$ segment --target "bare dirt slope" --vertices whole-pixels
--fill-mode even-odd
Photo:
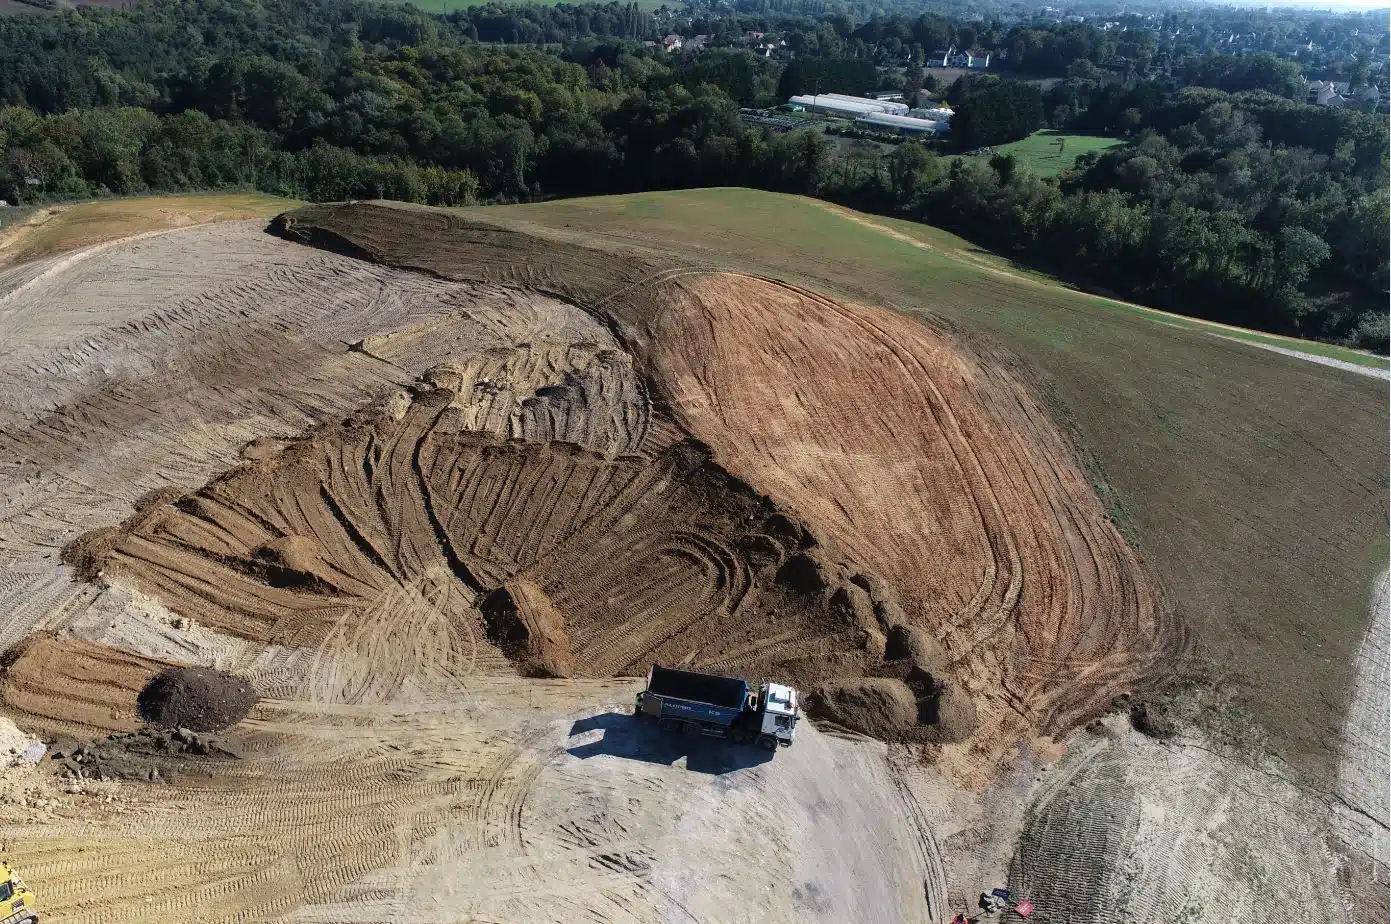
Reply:
[[[575,674],[639,671],[647,659],[860,672],[866,630],[822,594],[808,597],[778,578],[778,566],[810,540],[803,528],[717,465],[652,403],[635,361],[604,322],[564,302],[521,287],[437,279],[275,240],[250,223],[185,230],[79,251],[7,277],[0,307],[18,335],[3,346],[3,489],[6,643],[45,628],[0,672],[0,703],[28,729],[87,738],[136,728],[135,694],[167,663],[210,664],[247,675],[264,700],[233,732],[246,757],[165,767],[168,784],[114,784],[59,794],[57,809],[0,832],[52,916],[71,921],[380,920],[678,919],[736,902],[750,920],[922,919],[925,880],[942,896],[923,831],[884,809],[899,799],[883,754],[807,732],[804,758],[760,764],[761,751],[679,753],[629,731],[632,682],[540,681],[519,677],[517,627],[559,622]],[[867,846],[857,878],[845,878],[835,862],[845,836]],[[744,873],[771,858],[795,871],[751,891]],[[711,812],[727,794],[738,794],[757,825]],[[853,786],[807,789],[828,762]],[[522,616],[498,626],[490,605],[504,596]]]
[[[1338,864],[1326,841],[1312,832],[1326,830],[1328,808],[1267,767],[1252,766],[1236,754],[1218,755],[1199,739],[1160,743],[1113,723],[1105,732],[1077,742],[1034,794],[1010,876],[1012,888],[1031,897],[1039,906],[1038,921],[1086,924],[1121,921],[1254,922],[1341,922],[1350,920],[1352,905],[1330,872]]]
[[[816,532],[836,542],[849,557],[889,582],[913,624],[929,629],[946,647],[954,677],[988,702],[999,723],[1021,715],[1040,731],[1062,731],[1170,661],[1182,646],[1182,633],[1164,609],[1134,554],[1111,525],[1057,430],[1019,382],[910,320],[881,310],[851,305],[767,279],[725,273],[668,282],[653,334],[655,365],[682,423],[714,446],[724,462],[789,508],[802,511]]]
[[[832,557],[883,581],[910,623],[930,631],[947,649],[951,679],[983,700],[989,717],[976,740],[1001,742],[1000,727],[1056,733],[1106,708],[1114,695],[1139,683],[1182,650],[1184,638],[1141,566],[1107,519],[1065,440],[1019,382],[996,362],[979,359],[951,338],[879,309],[850,305],[766,279],[664,267],[660,261],[617,257],[553,242],[541,249],[522,235],[426,210],[366,205],[303,209],[280,220],[283,234],[456,279],[507,280],[551,287],[613,323],[653,388],[653,397],[686,430],[710,445],[719,463],[801,519]]]
[[[763,278],[694,268],[650,252],[570,247],[419,208],[361,204],[303,209],[276,221],[277,240],[253,223],[194,228],[83,249],[0,276],[0,313],[18,333],[0,355],[0,481],[1,643],[31,638],[0,666],[0,705],[31,730],[91,737],[133,729],[138,688],[169,663],[214,666],[244,675],[262,699],[228,734],[233,752],[164,759],[160,784],[119,783],[110,803],[77,785],[47,817],[0,832],[55,918],[77,921],[945,920],[1016,855],[1016,884],[1043,897],[1039,912],[1064,921],[1074,879],[1089,921],[1129,908],[1142,920],[1175,913],[1172,892],[1114,887],[1152,843],[1154,876],[1177,882],[1216,855],[1211,890],[1246,869],[1225,845],[1244,830],[1192,813],[1148,820],[1146,799],[1191,783],[1193,775],[1155,768],[1163,745],[1119,737],[1098,787],[1031,787],[1026,775],[1121,691],[1153,688],[1178,661],[1186,639],[1139,560],[1109,521],[1071,447],[1006,361],[947,332]],[[793,749],[778,754],[656,734],[629,716],[635,676],[654,660],[890,695],[905,715],[876,742],[805,727]],[[1199,781],[1243,818],[1258,798],[1289,804],[1258,835],[1276,840],[1324,815],[1216,759]],[[1273,873],[1287,908],[1341,900],[1327,858],[1294,849]],[[1096,747],[1068,759],[1091,768]]]
[[[1388,874],[1388,855],[1391,851],[1391,813],[1386,782],[1391,776],[1391,742],[1387,738],[1391,719],[1391,603],[1387,572],[1381,573],[1371,600],[1372,618],[1358,652],[1351,701],[1341,739],[1335,799],[1331,801],[1335,828],[1360,876],[1374,883],[1372,893],[1382,901],[1364,908],[1358,920],[1379,920],[1387,916],[1386,897],[1391,878]]]

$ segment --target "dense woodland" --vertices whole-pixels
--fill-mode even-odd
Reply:
[[[976,76],[940,88],[959,109],[952,131],[958,148],[1009,141],[1041,126],[1117,135],[1129,142],[1044,181],[1006,157],[962,159],[918,143],[853,145],[839,154],[820,131],[776,133],[740,122],[739,107],[767,105],[811,85],[847,92],[933,81],[916,67],[887,71],[878,61],[895,47],[977,41],[983,26],[926,15],[880,15],[859,23],[843,11],[820,17],[790,10],[732,18],[721,34],[730,40],[749,23],[784,24],[792,57],[768,60],[736,46],[672,56],[642,44],[659,26],[637,6],[480,7],[443,17],[357,0],[146,0],[127,10],[94,9],[0,19],[0,199],[23,202],[159,191],[243,187],[320,200],[381,196],[446,205],[704,185],[745,185],[820,196],[953,228],[973,239],[1149,303],[1259,328],[1386,349],[1387,133],[1384,115],[1305,105],[1299,68],[1271,55],[1186,55],[1164,70],[1115,68],[1116,37],[1056,24],[1000,31],[1000,42],[1016,42],[1007,75],[1050,74],[1050,82]],[[1149,61],[1156,52],[1142,36],[1127,34],[1124,59]]]

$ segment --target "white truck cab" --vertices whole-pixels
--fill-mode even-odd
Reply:
[[[800,717],[799,705],[796,691],[790,686],[765,681],[760,688],[760,699],[762,718],[760,734],[773,736],[781,746],[790,746],[794,740],[796,725]]]

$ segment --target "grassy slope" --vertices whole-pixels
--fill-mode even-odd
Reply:
[[[1341,721],[1352,654],[1367,622],[1369,587],[1386,560],[1388,395],[1385,382],[1289,358],[1217,336],[1205,325],[1081,294],[1022,273],[947,233],[923,226],[867,218],[890,231],[858,223],[813,201],[740,189],[660,193],[470,210],[471,217],[545,227],[580,241],[601,237],[681,252],[689,259],[771,273],[934,319],[1006,347],[1033,376],[1108,482],[1108,504],[1160,577],[1173,603],[1193,626],[1199,660],[1228,682],[1234,697],[1272,732],[1274,749],[1302,768],[1326,776],[1333,766],[1329,743]]]
[[[30,213],[26,222],[17,222],[0,230],[0,264],[35,259],[131,235],[218,220],[269,218],[295,205],[295,201],[257,193],[218,193],[100,200],[72,205],[56,206]]]

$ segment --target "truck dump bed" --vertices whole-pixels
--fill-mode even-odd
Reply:
[[[653,665],[649,674],[647,690],[658,697],[676,699],[715,706],[724,709],[742,709],[748,692],[747,682],[741,678],[727,677],[680,670]]]

